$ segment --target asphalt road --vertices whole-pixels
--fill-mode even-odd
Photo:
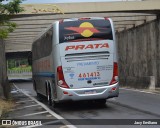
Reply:
[[[86,128],[84,127],[91,128],[122,128],[160,128],[160,125],[128,125],[129,123],[128,122],[133,120],[139,122],[144,121],[148,121],[154,119],[160,119],[160,95],[158,94],[153,94],[132,90],[120,89],[120,94],[118,98],[113,98],[108,100],[106,104],[102,106],[94,103],[86,102],[73,102],[60,104],[59,108],[54,109],[48,106],[44,98],[41,102],[45,104],[49,108],[56,113],[61,116],[65,119],[67,119],[70,123],[75,125],[75,127],[82,128]],[[32,84],[31,82],[22,82],[20,83],[14,83],[18,86],[17,87],[23,90],[31,96],[36,98],[36,94],[33,89]],[[116,124],[114,125],[101,125],[107,123],[104,121],[109,121],[108,119],[112,119],[114,120],[110,120]],[[117,121],[126,122],[126,125],[116,125]],[[99,119],[106,119],[101,123],[98,122],[96,126],[96,121]],[[69,119],[75,119],[73,120],[68,120]],[[40,118],[44,118],[46,117],[42,117]],[[83,122],[81,122],[82,120],[83,118]],[[50,117],[49,114],[48,117]]]

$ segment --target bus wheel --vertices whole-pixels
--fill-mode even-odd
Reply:
[[[37,97],[40,101],[41,100],[43,96],[39,93],[37,91]]]
[[[33,81],[33,88],[37,93],[37,88],[36,81]]]
[[[57,108],[58,105],[59,104],[54,101],[52,101],[52,106],[53,108]]]
[[[47,95],[48,105],[52,106],[51,91],[50,87],[48,87],[47,90]]]

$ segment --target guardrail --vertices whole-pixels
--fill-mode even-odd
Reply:
[[[32,78],[32,74],[31,70],[23,69],[25,70],[19,70],[17,71],[13,70],[8,70],[7,72],[9,80],[10,79],[28,79]]]

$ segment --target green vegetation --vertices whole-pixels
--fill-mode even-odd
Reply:
[[[10,69],[7,70],[11,71],[20,71],[24,70],[27,71],[31,71],[31,66],[26,66],[28,67],[17,67]]]
[[[16,105],[12,99],[6,100],[4,100],[0,98],[0,119],[2,119],[6,118],[6,114],[12,110]]]
[[[11,59],[7,61],[8,70],[11,71],[19,71],[23,70],[27,71],[31,71],[31,66],[29,66],[28,61],[27,59],[22,59],[14,60],[16,59]]]
[[[7,38],[9,33],[14,31],[14,30],[16,27],[16,23],[11,22],[10,19],[12,15],[13,17],[13,15],[23,11],[23,8],[20,7],[20,2],[21,4],[22,0],[0,0],[0,39],[4,39]],[[3,85],[1,86],[0,87],[0,99],[1,97],[2,96],[6,96],[4,97],[9,98],[10,92],[10,85],[8,83],[8,79],[7,81],[6,76],[0,75],[3,77],[0,77],[0,85]],[[4,4],[4,1],[8,1],[8,3],[6,4]],[[4,74],[2,70],[1,74]],[[0,101],[0,105],[2,102],[3,101]],[[5,58],[0,58],[0,59],[4,59]],[[4,61],[5,63],[5,60],[1,60]],[[1,67],[4,68],[6,67]],[[1,45],[3,45],[2,43]]]
[[[13,0],[9,2],[6,4],[2,3],[5,1],[9,1],[7,0],[0,0],[0,39],[2,39],[7,38],[9,33],[14,31],[14,30],[16,27],[16,23],[12,22],[9,21],[11,16],[20,12],[24,11],[22,7],[20,7],[20,2],[21,4],[22,0]]]
[[[7,65],[9,70],[10,69],[18,67],[24,67],[28,66],[28,60],[26,59],[9,59],[11,60],[7,60]]]

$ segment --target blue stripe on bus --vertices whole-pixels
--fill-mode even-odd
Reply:
[[[34,76],[45,77],[53,77],[54,79],[55,75],[54,73],[46,72],[42,72],[40,73],[34,73]]]

